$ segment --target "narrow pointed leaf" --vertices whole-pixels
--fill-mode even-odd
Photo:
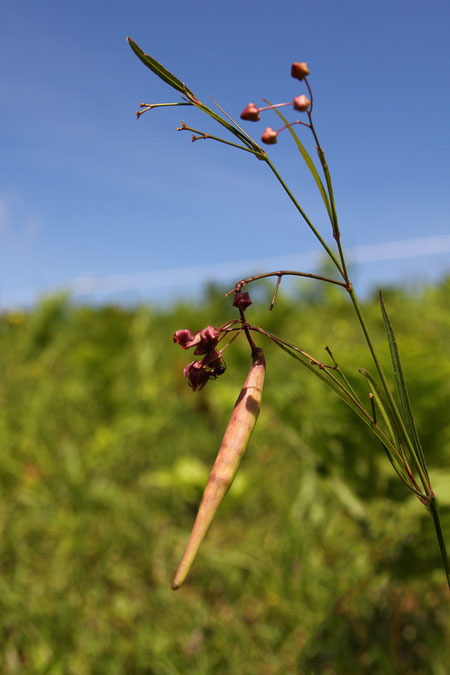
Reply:
[[[398,474],[411,490],[420,496],[420,492],[417,491],[408,473],[408,463],[403,450],[400,433],[397,426],[395,416],[390,408],[389,401],[384,398],[383,394],[374,377],[366,369],[360,369],[361,374],[367,379],[375,402],[379,410],[388,430],[392,445],[389,448],[385,443],[384,445],[388,457],[392,465]]]
[[[273,109],[287,127],[293,138],[306,164],[318,187],[331,221],[332,223],[332,213],[329,198],[318,172],[311,157],[301,142],[298,136],[289,124],[287,120],[281,112],[276,108]],[[271,105],[269,101],[265,101],[270,105]]]
[[[168,84],[181,93],[188,93],[194,96],[192,92],[184,85],[184,83],[171,73],[152,57],[144,52],[132,39],[128,37],[127,40],[131,48],[141,61],[159,77]]]
[[[381,291],[380,293],[380,303],[383,319],[388,340],[392,363],[399,397],[402,416],[406,429],[412,441],[422,467],[426,472],[426,462],[412,411],[402,367],[397,343],[392,324],[386,310]]]

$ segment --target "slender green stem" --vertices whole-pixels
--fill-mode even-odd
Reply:
[[[435,496],[431,501],[429,506],[430,510],[433,520],[440,548],[441,556],[446,574],[448,587],[450,591],[450,571],[448,558],[445,541],[443,535],[441,527],[438,509],[438,505]]]
[[[356,400],[362,405],[359,397],[350,383],[348,379],[345,375],[339,366],[331,350],[328,346],[325,346],[325,349],[331,358],[333,362],[334,368],[338,373],[341,377],[346,386]]]
[[[332,216],[333,234],[337,244],[344,278],[347,282],[346,287],[349,293],[374,362],[378,372],[392,411],[395,427],[399,429],[399,433],[403,435],[423,485],[425,492],[428,496],[432,495],[431,487],[426,468],[418,455],[399,412],[383,370],[379,361],[355,292],[349,280],[343,251],[340,238],[340,234],[331,177],[324,151],[321,146],[311,116],[312,105],[308,113],[310,128],[316,142],[319,159],[323,169],[329,196]],[[404,462],[410,472],[408,461],[404,455]],[[312,102],[312,93],[307,82],[311,97]]]
[[[298,211],[321,244],[345,280],[344,273],[337,258],[326,243],[301,207],[296,199],[275,167],[267,156],[264,159],[269,166]]]
[[[350,285],[350,282],[348,274],[344,255],[341,243],[341,242],[340,234],[336,240],[339,253],[339,255],[342,265],[344,279],[346,280],[347,284],[347,286]]]
[[[347,289],[352,302],[365,337],[373,360],[378,372],[384,388],[388,397],[390,392],[388,383],[381,365],[379,361],[371,338],[368,329],[364,316],[355,292],[353,286]]]
[[[189,131],[200,135],[198,136],[193,136],[192,141],[209,139],[217,141],[250,153],[255,155],[260,158],[264,157],[261,153],[247,147],[234,143],[213,135],[205,133],[187,126],[183,122],[183,125],[177,128],[177,131]]]
[[[332,183],[331,176],[323,149],[320,144],[312,119],[311,113],[309,111],[308,116],[309,116],[310,128],[316,142],[319,159],[322,166],[328,190],[331,208],[332,218],[333,234],[337,244],[343,272],[343,276],[348,284],[349,282],[348,274],[340,237],[340,233]]]

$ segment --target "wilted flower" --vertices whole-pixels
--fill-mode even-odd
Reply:
[[[188,378],[189,384],[193,390],[201,390],[206,384],[211,377],[215,378],[218,374],[224,373],[225,369],[224,363],[220,353],[216,348],[221,331],[213,326],[209,326],[204,329],[193,333],[188,329],[183,329],[176,331],[173,337],[173,341],[179,344],[184,350],[197,345],[194,355],[204,355],[202,360],[193,361],[186,366],[184,370],[184,376]]]
[[[210,374],[206,366],[200,361],[193,361],[186,366],[184,370],[184,376],[188,378],[189,384],[193,391],[200,390],[205,386],[209,379]]]
[[[240,116],[241,119],[249,121],[258,121],[260,118],[259,110],[255,103],[249,103],[246,107],[242,112]]]
[[[295,79],[303,80],[305,76],[309,75],[309,70],[306,62],[293,62],[291,69],[291,73],[292,77],[297,78]]]
[[[233,302],[233,306],[237,307],[241,310],[245,310],[249,306],[252,304],[250,297],[248,292],[244,292],[238,291],[235,295]]]
[[[173,336],[173,342],[179,344],[183,349],[187,349],[199,343],[201,339],[199,333],[193,333],[188,329],[180,329],[175,332]]]
[[[187,349],[196,345],[198,345],[195,351],[195,355],[200,355],[206,353],[216,345],[221,332],[213,326],[207,326],[209,327],[193,333],[188,329],[177,330],[173,336],[173,341],[179,344],[183,349]]]
[[[213,326],[209,326],[198,333],[199,338],[200,336],[200,341],[194,353],[196,355],[205,354],[217,345],[218,339],[220,335],[220,331]]]
[[[293,105],[294,109],[295,109],[302,112],[306,111],[309,107],[311,103],[311,102],[306,95],[302,94],[293,99]]]
[[[222,362],[222,358],[219,352],[216,348],[212,348],[204,354],[202,361],[201,360],[202,365],[207,366],[212,368],[216,367],[221,360]]]
[[[277,143],[277,132],[274,131],[273,128],[269,127],[267,128],[266,128],[261,137],[262,142],[266,143],[267,144],[273,144]]]

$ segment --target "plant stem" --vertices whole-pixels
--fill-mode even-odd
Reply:
[[[309,111],[308,114],[310,128],[316,142],[319,159],[322,166],[328,190],[330,202],[332,217],[333,234],[338,246],[339,254],[342,266],[343,273],[345,280],[349,283],[348,275],[340,238],[340,232],[338,222],[337,212],[335,204],[334,195],[332,184],[331,176],[324,152],[321,146],[312,120],[311,111]]]
[[[345,275],[338,260],[335,255],[331,250],[319,233],[299,204],[281,176],[268,157],[267,156],[263,158],[267,163],[298,211],[321,244],[345,280]]]
[[[209,139],[214,140],[253,154],[260,158],[264,157],[260,153],[252,149],[229,141],[213,135],[205,133],[187,126],[183,123],[181,127],[177,127],[177,131],[189,131],[200,135],[198,136],[192,136],[192,141]]]
[[[239,289],[248,284],[254,281],[273,276],[281,277],[288,275],[310,278],[320,280],[346,288],[346,283],[341,281],[330,278],[324,276],[311,273],[283,270],[260,274],[238,281],[233,289],[227,292],[226,295],[230,294],[239,288]]]
[[[442,559],[446,574],[447,582],[450,591],[450,571],[447,552],[445,542],[442,531],[440,521],[438,509],[438,505],[435,496],[431,501],[429,506],[430,510],[433,520],[439,544]]]

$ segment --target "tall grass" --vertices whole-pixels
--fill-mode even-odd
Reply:
[[[265,346],[268,359],[264,408],[234,484],[205,541],[184,591],[174,595],[169,585],[179,559],[248,360],[244,347],[237,344],[227,357],[227,376],[208,384],[208,390],[192,394],[180,376],[186,359],[170,337],[181,324],[199,328],[220,318],[229,303],[214,288],[201,306],[180,305],[171,309],[74,306],[66,298],[49,298],[29,314],[11,313],[0,316],[0,669],[2,673],[149,673],[157,675],[227,673],[346,673],[446,674],[450,660],[450,627],[445,586],[431,521],[412,494],[399,482],[367,428],[354,424],[353,412],[311,375],[294,367],[275,346]],[[450,285],[446,282],[417,296],[391,288],[386,294],[401,340],[404,364],[433,483],[441,496],[443,533],[450,535],[450,428],[448,424],[450,361],[447,355]],[[247,318],[306,346],[318,344],[325,320],[343,364],[357,360],[363,367],[368,354],[350,318],[351,309],[331,288],[323,287],[307,300],[304,288],[293,302],[279,296],[275,316],[252,306]],[[383,364],[390,360],[376,299],[364,305]],[[351,385],[362,386],[356,373]]]

